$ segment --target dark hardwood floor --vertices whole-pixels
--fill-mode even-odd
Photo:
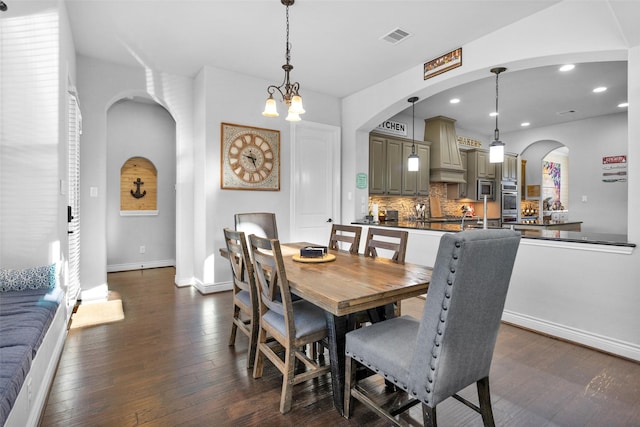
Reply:
[[[388,425],[356,402],[352,419],[345,420],[333,408],[329,378],[321,378],[296,386],[292,411],[284,416],[278,411],[282,377],[270,363],[265,362],[264,377],[254,380],[246,366],[247,338],[238,333],[236,347],[228,347],[231,311],[230,292],[203,296],[191,288],[176,288],[173,283],[175,272],[173,267],[108,274],[109,289],[119,293],[123,301],[125,320],[116,323],[70,330],[42,420],[41,426],[220,426],[224,425],[261,426],[379,426]],[[498,426],[640,426],[640,364],[546,337],[508,325],[502,325],[492,365],[491,386],[494,415]],[[481,417],[452,398],[438,406],[438,420],[441,426],[482,426]],[[403,302],[403,314],[418,315],[424,301],[414,299]],[[477,402],[475,387],[468,387],[462,394]],[[370,387],[380,390],[380,397],[384,397],[384,385],[372,380]],[[421,422],[419,408],[414,408],[410,415]]]

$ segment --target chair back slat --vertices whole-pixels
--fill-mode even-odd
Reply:
[[[248,291],[252,296],[257,292],[253,271],[253,267],[250,260],[245,234],[244,233],[225,228],[224,233],[226,246],[229,254],[229,259],[232,271],[234,288],[236,294],[240,290]]]
[[[276,239],[269,239],[254,235],[250,235],[249,238],[257,285],[260,295],[261,315],[267,310],[271,310],[287,318],[292,309],[292,304],[290,291],[284,267],[279,241]]]
[[[381,249],[393,252],[389,258],[389,259],[404,265],[409,232],[403,230],[376,228],[371,227],[368,231],[365,246],[365,256],[377,257],[382,255],[377,250]]]
[[[350,243],[349,252],[357,254],[359,250],[362,228],[358,226],[345,225],[337,224],[333,224],[332,227],[328,248],[337,250],[340,249],[338,242]]]

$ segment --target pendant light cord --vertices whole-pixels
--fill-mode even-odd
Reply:
[[[415,154],[415,99],[412,103],[412,155]]]
[[[499,141],[498,116],[499,116],[498,99],[498,89],[499,87],[498,82],[499,76],[499,72],[496,72],[496,118],[495,122],[496,122],[494,133],[494,139],[495,141]]]

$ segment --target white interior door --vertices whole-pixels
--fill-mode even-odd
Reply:
[[[338,127],[302,121],[292,125],[292,153],[291,232],[291,241],[305,241],[324,245],[328,243],[331,225],[334,221],[340,223],[340,128]]]

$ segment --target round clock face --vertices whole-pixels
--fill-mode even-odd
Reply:
[[[252,134],[244,134],[239,136],[229,144],[228,153],[228,164],[235,175],[244,182],[249,183],[259,183],[267,179],[274,169],[274,153],[272,147],[268,142],[258,135]]]

